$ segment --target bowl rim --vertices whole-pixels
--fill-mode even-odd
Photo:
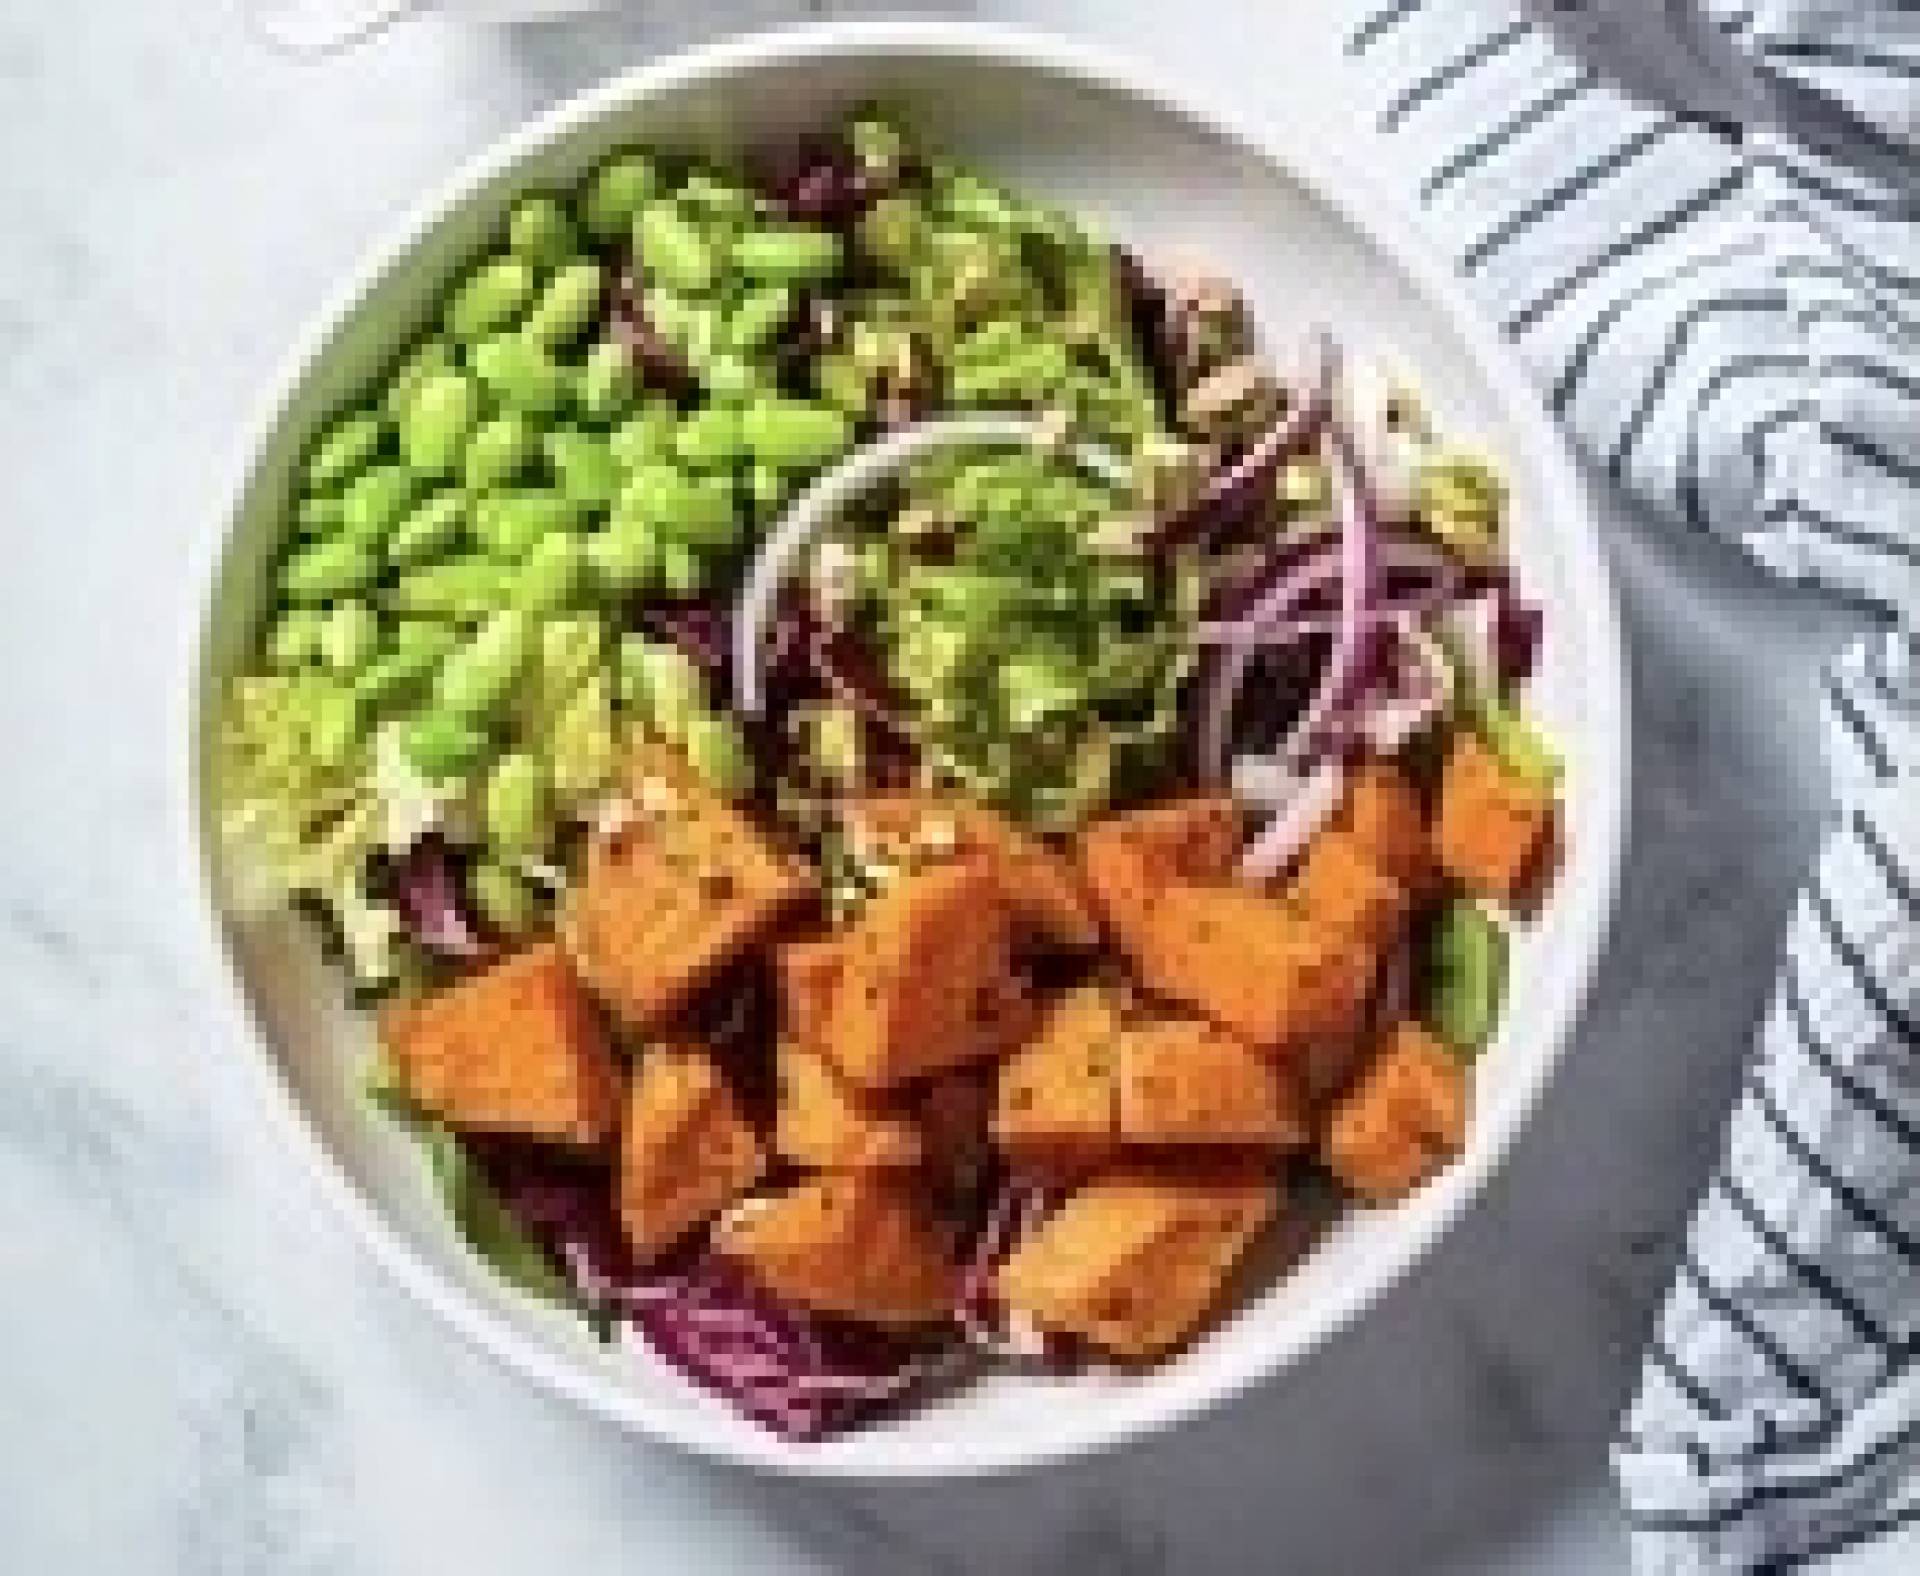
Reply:
[[[1213,1408],[1315,1351],[1405,1276],[1479,1196],[1530,1116],[1573,1035],[1612,922],[1623,860],[1631,769],[1625,661],[1613,579],[1594,528],[1587,485],[1516,358],[1371,175],[1327,143],[1280,148],[1250,119],[1106,47],[1027,28],[958,19],[879,18],[816,22],[749,33],[648,61],[579,91],[488,143],[407,209],[306,321],[251,408],[216,509],[193,548],[168,737],[178,896],[186,902],[198,965],[216,1009],[220,1042],[246,1041],[253,1089],[274,1127],[384,1271],[411,1296],[504,1366],[602,1420],[716,1460],[813,1478],[920,1480],[996,1475],[1083,1457],[1155,1434]],[[1445,323],[1521,438],[1554,518],[1570,522],[1563,543],[1582,593],[1574,605],[1590,647],[1609,658],[1588,678],[1581,702],[1604,781],[1597,815],[1585,826],[1598,879],[1577,895],[1574,942],[1560,968],[1571,979],[1553,997],[1525,1083],[1511,1091],[1504,1117],[1456,1167],[1453,1193],[1395,1244],[1376,1269],[1318,1307],[1289,1341],[1237,1356],[1184,1387],[1105,1398],[1081,1431],[1034,1446],[1014,1435],[905,1443],[879,1433],[864,1451],[858,1434],[827,1447],[795,1446],[699,1408],[668,1409],[526,1336],[414,1251],[331,1153],[252,1014],[238,964],[222,927],[212,861],[203,845],[201,731],[209,699],[203,688],[220,566],[262,454],[316,360],[366,298],[433,226],[528,156],[579,127],[651,97],[752,70],[851,55],[975,62],[1024,69],[1144,104],[1286,173],[1383,254]]]

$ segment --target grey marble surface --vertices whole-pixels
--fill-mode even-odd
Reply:
[[[183,554],[213,505],[242,415],[292,332],[326,287],[417,190],[530,110],[653,49],[803,13],[779,0],[637,1],[625,17],[510,33],[420,24],[347,61],[300,69],[262,55],[228,3],[0,7],[0,601],[0,981],[0,1570],[250,1576],[439,1571],[1114,1572],[1286,1571],[1293,1576],[1397,1576],[1413,1572],[1618,1573],[1625,1564],[1603,1453],[1690,1196],[1704,1173],[1820,804],[1811,674],[1848,619],[1765,585],[1720,554],[1607,511],[1633,646],[1637,709],[1632,854],[1616,936],[1566,1070],[1483,1205],[1374,1313],[1299,1369],[1205,1422],[1114,1457],[1017,1482],[953,1487],[822,1487],[741,1476],[623,1438],[531,1390],[449,1336],[376,1274],[300,1173],[254,1128],[246,1090],[195,986],[174,913],[166,780]],[[1321,6],[1219,4],[1208,27],[1168,27],[1163,7],[1117,0],[1033,1],[978,10],[1107,37],[1266,120],[1303,116],[1348,132]]]

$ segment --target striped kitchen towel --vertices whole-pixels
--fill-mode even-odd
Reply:
[[[1743,124],[1693,118],[1637,99],[1586,62],[1566,33],[1596,20],[1571,3],[1531,12],[1510,0],[1370,0],[1347,43],[1431,231],[1537,375],[1549,404],[1593,463],[1680,528],[1723,536],[1775,573],[1837,592],[1882,618],[1823,675],[1834,786],[1834,825],[1792,922],[1780,977],[1715,1174],[1697,1211],[1614,1457],[1643,1572],[1717,1573],[1806,1569],[1920,1519],[1920,676],[1913,631],[1920,622],[1920,4],[1913,0],[1702,0],[1695,20],[1759,113]]]

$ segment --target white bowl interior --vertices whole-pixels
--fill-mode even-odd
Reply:
[[[1611,905],[1624,782],[1619,658],[1607,585],[1563,457],[1523,390],[1449,296],[1397,242],[1371,240],[1305,179],[1185,111],[1033,46],[868,32],[833,42],[740,49],[714,63],[621,83],[520,139],[385,260],[335,325],[324,325],[251,462],[217,567],[198,655],[195,750],[204,758],[208,698],[242,655],[258,616],[293,463],[318,423],[379,373],[426,314],[443,281],[482,244],[516,192],[573,180],[611,149],[637,140],[723,149],[810,125],[869,97],[902,106],[931,143],[1097,216],[1150,251],[1191,250],[1247,284],[1270,338],[1324,320],[1355,350],[1384,352],[1415,368],[1447,427],[1480,437],[1510,463],[1515,551],[1523,583],[1549,610],[1547,643],[1533,702],[1568,754],[1568,866],[1546,914],[1518,940],[1505,1028],[1477,1067],[1474,1125],[1466,1158],[1402,1207],[1348,1217],[1288,1279],[1255,1292],[1217,1330],[1176,1361],[1142,1377],[994,1378],[868,1432],[796,1450],[764,1437],[633,1347],[605,1351],[575,1322],[503,1291],[452,1235],[430,1192],[412,1143],[357,1099],[352,1076],[369,1028],[342,1008],[340,984],[293,922],[223,928],[258,1041],[383,1260],[471,1335],[536,1376],[626,1423],[723,1456],[803,1469],[883,1473],[997,1469],[1104,1444],[1203,1405],[1302,1352],[1398,1275],[1477,1188],[1532,1103],[1567,1031]],[[211,809],[194,789],[202,856],[215,859]]]

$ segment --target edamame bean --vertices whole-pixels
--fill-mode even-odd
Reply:
[[[446,624],[425,618],[402,618],[392,622],[389,639],[392,654],[434,666],[446,657],[458,643],[458,637]]]
[[[520,609],[506,609],[489,615],[470,640],[455,649],[442,666],[433,689],[437,707],[462,718],[482,717],[503,700],[525,668],[534,651],[535,624],[532,615]]]
[[[622,699],[659,737],[676,742],[684,736],[687,719],[704,708],[704,684],[699,671],[687,656],[677,648],[640,634],[622,636],[616,658]]]
[[[791,226],[748,231],[735,239],[732,249],[733,265],[755,283],[796,284],[816,282],[832,277],[841,267],[842,255],[840,236],[830,231]]]
[[[447,626],[409,619],[396,625],[386,653],[375,658],[355,677],[354,688],[364,707],[371,711],[382,710],[421,693],[441,662],[457,642]]]
[[[685,418],[674,433],[673,453],[684,465],[696,471],[717,471],[730,469],[742,455],[741,423],[739,412],[731,406],[716,403],[700,407]]]
[[[372,460],[380,448],[384,435],[384,426],[379,416],[371,411],[360,411],[341,418],[316,442],[306,462],[304,476],[308,486],[322,492],[337,488]]]
[[[538,660],[541,691],[547,695],[567,695],[578,689],[600,667],[605,644],[605,624],[596,614],[576,614],[548,618],[540,631]]]
[[[550,348],[562,346],[578,338],[592,321],[600,300],[603,280],[600,266],[589,259],[566,264],[555,273],[536,301],[523,330],[530,338]]]
[[[429,782],[440,782],[464,777],[482,762],[490,748],[486,733],[460,717],[437,711],[429,711],[413,719],[401,734],[401,748],[415,769]]]
[[[693,295],[705,294],[715,283],[718,272],[718,258],[701,229],[675,203],[662,201],[648,203],[640,212],[636,222],[634,244],[649,276],[659,280],[672,290]]]
[[[473,867],[468,878],[468,888],[482,918],[494,929],[511,938],[529,934],[540,926],[544,913],[544,904],[529,882],[502,864],[484,860]]]
[[[662,545],[660,570],[662,585],[671,596],[696,597],[705,591],[707,582],[707,565],[697,549],[686,543],[670,541]]]
[[[752,289],[744,295],[726,320],[725,339],[730,350],[741,355],[750,355],[760,350],[779,333],[793,316],[795,292],[785,284]]]
[[[481,558],[456,559],[419,568],[401,578],[386,599],[388,607],[396,613],[426,618],[446,618],[464,622],[478,619],[508,603],[514,582],[514,572],[509,566]]]
[[[680,740],[688,761],[698,777],[717,793],[729,799],[743,798],[752,791],[754,776],[753,761],[743,732],[731,716],[699,709],[686,719]]]
[[[523,259],[512,255],[494,258],[478,266],[454,292],[446,311],[446,329],[458,341],[471,344],[508,327],[518,319],[531,302],[537,284],[532,267]]]
[[[744,444],[755,460],[782,470],[801,471],[817,468],[842,453],[852,438],[852,426],[842,412],[827,404],[769,395],[749,403],[743,414],[741,427]]]
[[[383,402],[384,413],[387,420],[397,426],[417,386],[425,377],[456,369],[458,360],[451,344],[443,338],[435,337],[421,342],[401,363],[390,380]]]
[[[731,354],[720,354],[709,357],[698,366],[697,375],[703,389],[715,404],[741,405],[754,394],[761,381],[752,364],[744,357]]]
[[[379,565],[373,556],[356,540],[343,536],[314,542],[289,558],[281,571],[281,591],[292,603],[319,604],[361,589],[375,580]]]
[[[615,462],[608,439],[576,428],[562,428],[548,433],[544,441],[546,456],[564,495],[584,509],[602,508],[610,504],[622,482],[622,468]]]
[[[621,423],[610,436],[609,446],[612,457],[621,468],[630,471],[645,463],[670,459],[679,422],[676,410],[664,401],[652,401]]]
[[[599,168],[589,181],[584,198],[584,216],[587,229],[598,241],[611,242],[626,238],[639,211],[656,193],[660,184],[655,169],[649,160],[639,154],[625,154],[613,158]]]
[[[897,195],[881,199],[863,216],[856,233],[859,246],[867,257],[895,279],[906,279],[925,255],[930,224],[924,209],[911,198]]]
[[[585,550],[579,538],[566,531],[555,531],[543,536],[533,544],[520,568],[513,595],[514,605],[541,614],[557,611],[572,600],[582,579],[586,564]]]
[[[550,416],[558,410],[566,394],[566,375],[543,346],[518,333],[504,333],[481,341],[473,350],[471,359],[474,372],[504,406],[537,417]]]
[[[473,532],[483,548],[493,558],[516,562],[524,558],[539,540],[550,533],[565,530],[578,522],[582,513],[580,506],[557,490],[527,487],[486,493],[473,507]]]
[[[690,477],[673,465],[654,463],[636,468],[621,491],[615,506],[615,524],[630,520],[650,528],[661,541],[714,546],[729,546],[739,534],[731,480],[723,476]]]
[[[521,199],[510,212],[507,229],[509,250],[537,270],[549,270],[559,266],[578,254],[579,242],[572,219],[561,201],[549,194],[533,194]]]
[[[444,555],[458,543],[465,523],[466,499],[457,489],[445,488],[433,494],[410,510],[394,527],[384,544],[388,563],[401,568],[413,567]]]
[[[652,529],[635,521],[616,521],[611,525],[586,537],[583,547],[587,562],[605,593],[620,595],[650,588],[659,582],[661,571],[661,549],[659,540]]]
[[[611,340],[600,340],[590,348],[576,380],[574,394],[576,406],[587,420],[599,423],[612,423],[628,410],[635,396],[637,381],[632,356],[623,345]]]
[[[362,601],[349,599],[338,602],[327,612],[319,640],[319,653],[324,664],[342,677],[351,677],[374,658],[380,643],[379,620],[373,609]]]
[[[410,400],[401,425],[402,450],[408,466],[418,474],[431,477],[450,476],[459,466],[463,448],[480,415],[479,391],[471,379],[459,372],[444,372],[423,379]]]
[[[746,478],[747,495],[757,518],[765,520],[772,517],[785,504],[790,492],[787,473],[765,463],[756,463],[749,468]]]
[[[418,477],[404,465],[389,462],[362,472],[348,487],[342,499],[341,529],[345,537],[356,543],[371,546],[379,543],[415,501],[419,488]]]
[[[470,492],[483,493],[516,478],[538,453],[538,440],[534,429],[525,416],[515,411],[505,411],[480,423],[467,443],[463,459],[463,479]]]
[[[540,761],[530,753],[516,751],[503,755],[490,771],[483,794],[483,822],[490,851],[504,858],[529,857],[545,851],[551,833],[549,794],[545,771]]]
[[[271,627],[265,644],[269,664],[283,670],[295,669],[319,660],[326,615],[322,610],[310,608],[290,608],[282,613]]]
[[[300,498],[295,509],[295,524],[301,534],[312,536],[326,535],[339,528],[343,517],[342,499],[331,495],[314,495]]]
[[[704,219],[729,227],[742,226],[752,218],[756,201],[754,194],[736,183],[722,179],[709,171],[697,169],[687,175],[675,197],[679,204]]]

